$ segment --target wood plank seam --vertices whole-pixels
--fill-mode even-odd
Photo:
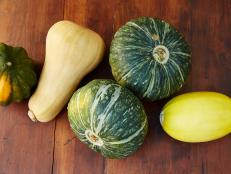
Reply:
[[[53,155],[52,153],[53,156],[52,161],[51,174],[55,173],[54,172],[54,166],[55,158],[55,154],[56,142],[55,144],[56,139],[56,135],[57,121],[57,117],[55,120],[54,130],[53,134],[54,138],[53,136],[53,143],[54,141],[53,146]],[[62,9],[63,7],[62,12],[62,19],[64,19],[65,9],[65,5],[66,1],[64,0],[62,0]]]

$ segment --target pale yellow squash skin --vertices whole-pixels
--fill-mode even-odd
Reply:
[[[47,36],[46,43],[46,54],[44,66],[41,75],[38,86],[35,92],[32,96],[29,101],[29,109],[28,114],[30,118],[34,121],[47,122],[53,119],[62,109],[68,101],[71,96],[79,83],[83,77],[95,68],[101,61],[104,53],[105,47],[103,39],[95,32],[69,21],[60,21],[52,26],[49,31]]]
[[[214,140],[223,137],[231,132],[231,100],[229,97],[219,93],[211,92],[193,92],[191,93],[187,93],[176,97],[169,101],[164,107],[160,115],[160,121],[162,126],[166,133],[175,139],[185,142],[204,142]]]

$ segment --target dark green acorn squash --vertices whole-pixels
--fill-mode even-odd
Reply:
[[[27,53],[26,50],[20,47],[14,47],[1,43],[0,44],[0,104],[2,105],[6,105],[12,102],[19,102],[26,98],[28,98],[31,94],[31,88],[35,86],[37,81],[36,73],[35,73],[34,69],[34,65],[33,61],[29,58]]]
[[[147,119],[143,106],[137,97],[128,90],[117,84],[111,80],[93,80],[86,85],[75,92],[68,105],[68,116],[71,128],[80,140],[88,145],[92,149],[97,152],[100,152],[104,156],[110,158],[123,158],[131,154],[138,149],[138,148],[143,142],[146,135],[148,126]]]
[[[191,56],[190,47],[179,32],[172,26],[163,20],[150,18],[151,17],[142,17],[128,22],[117,31],[112,42],[110,50],[110,56],[109,60],[113,75],[117,82],[123,86],[127,87],[136,93],[140,97],[149,99],[153,101],[164,98],[169,96],[181,88],[188,76],[191,65]]]

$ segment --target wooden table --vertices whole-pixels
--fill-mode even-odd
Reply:
[[[218,91],[231,96],[231,30],[231,0],[130,0],[0,0],[0,42],[26,47],[30,56],[42,66],[45,52],[45,37],[50,26],[59,20],[68,19],[90,28],[101,34],[106,42],[107,50],[103,62],[90,74],[82,81],[81,86],[95,78],[112,78],[108,61],[108,50],[113,35],[117,29],[127,21],[138,16],[151,16],[165,19],[174,25],[182,32],[192,48],[192,69],[190,78],[180,93],[189,91],[208,90]],[[48,174],[52,173],[59,174],[182,174],[231,174],[231,139],[230,135],[216,141],[198,144],[189,144],[176,141],[166,135],[161,128],[158,120],[158,116],[161,108],[169,99],[156,102],[144,102],[145,108],[148,114],[150,127],[148,135],[142,147],[133,155],[123,160],[106,159],[89,149],[74,137],[66,117],[66,109],[53,121],[45,124],[33,123],[27,116],[27,101],[19,104],[12,104],[7,107],[0,107],[0,174]]]

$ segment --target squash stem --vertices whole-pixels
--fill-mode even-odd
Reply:
[[[85,133],[86,138],[93,144],[98,146],[102,146],[104,144],[101,138],[92,131],[90,130],[86,130]]]
[[[162,64],[168,63],[167,62],[169,58],[169,52],[168,48],[163,45],[160,45],[156,46],[153,50],[153,56],[157,62],[161,63]]]
[[[6,65],[8,66],[12,66],[12,62],[7,62]]]

